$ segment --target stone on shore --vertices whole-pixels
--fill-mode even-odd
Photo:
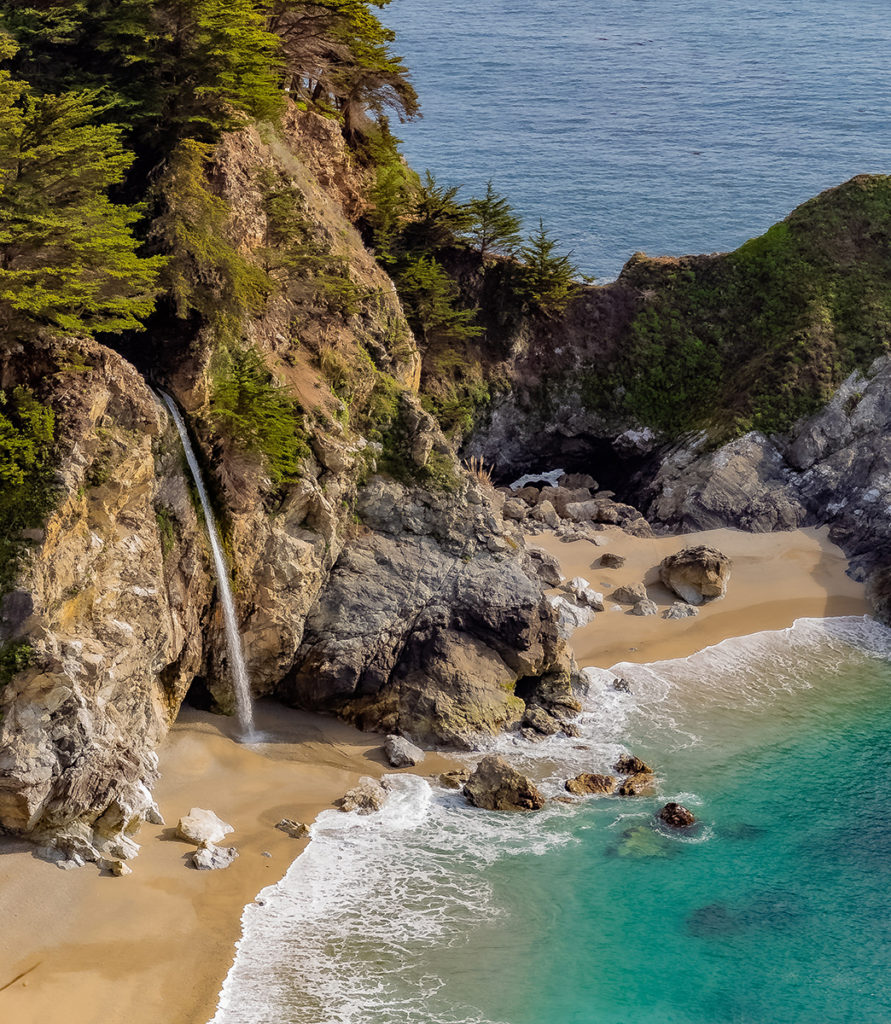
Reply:
[[[471,774],[470,769],[457,769],[442,773],[438,777],[439,783],[445,788],[458,790],[462,788],[469,778]]]
[[[301,839],[309,837],[310,833],[309,827],[305,824],[292,819],[284,818],[275,825],[275,828],[296,839]]]
[[[193,807],[188,814],[180,819],[176,831],[180,838],[199,846],[205,843],[215,844],[220,842],[226,835],[234,831],[233,827],[219,818],[214,812],[209,810]]]
[[[659,811],[657,816],[660,820],[673,829],[681,829],[688,828],[696,823],[696,819],[692,812],[683,805],[676,802],[668,802]]]
[[[335,803],[344,812],[357,811],[360,815],[370,814],[381,810],[387,798],[387,791],[381,783],[370,777],[361,777],[356,785]]]
[[[582,773],[577,776],[565,782],[565,788],[568,792],[578,795],[584,795],[597,793],[602,794],[608,794],[614,792],[616,779],[612,776],[592,773]]]
[[[652,616],[658,614],[658,606],[651,600],[645,599],[636,603],[632,606],[631,613],[638,616]]]
[[[191,864],[198,870],[221,870],[229,867],[238,856],[238,851],[233,847],[226,848],[217,846],[212,843],[206,843],[191,856]]]
[[[701,545],[682,550],[665,558],[660,565],[660,578],[665,585],[687,603],[697,606],[708,600],[724,597],[733,564],[729,558],[716,549],[705,545]]]
[[[489,810],[538,810],[545,804],[544,798],[537,788],[528,778],[517,771],[504,759],[496,755],[488,755],[482,759],[464,787],[464,794],[472,805]]]
[[[647,591],[645,586],[642,582],[619,587],[610,594],[610,599],[618,603],[633,605],[647,599]]]
[[[563,585],[563,590],[570,595],[576,603],[589,607],[595,611],[604,611],[603,595],[592,588],[589,582],[582,577],[578,576],[573,578]]]
[[[699,613],[698,608],[688,603],[680,601],[675,601],[669,608],[664,611],[662,617],[665,619],[674,620],[697,616]]]
[[[425,752],[404,737],[396,735],[388,735],[384,746],[384,750],[390,765],[396,768],[412,767],[421,763],[425,758]]]
[[[600,566],[603,568],[618,569],[624,566],[626,560],[625,556],[608,552],[602,555],[600,559]]]
[[[575,630],[588,624],[595,616],[594,610],[590,607],[577,604],[561,595],[549,595],[546,600],[557,613],[558,625],[558,631],[561,637],[568,638]]]

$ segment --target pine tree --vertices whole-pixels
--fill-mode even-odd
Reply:
[[[85,92],[38,96],[3,70],[0,74],[0,322],[11,335],[28,335],[44,327],[74,334],[141,329],[141,320],[153,309],[160,258],[140,258],[132,231],[141,214],[135,209],[109,201],[107,191],[121,181],[133,158],[122,148],[118,128],[94,123],[102,111],[93,93]],[[14,49],[7,39],[2,43],[7,58]]]
[[[562,256],[554,255],[557,243],[545,228],[541,219],[539,227],[529,238],[521,253],[523,265],[521,273],[521,290],[528,305],[531,309],[547,317],[554,317],[563,312],[573,297],[578,287],[577,280],[581,271],[571,262],[572,252]]]
[[[464,244],[465,235],[472,223],[472,216],[468,207],[457,199],[461,186],[444,187],[439,185],[429,169],[421,186],[414,199],[410,222],[406,226],[403,233],[405,248],[411,252],[432,252]]]
[[[397,278],[399,295],[405,305],[407,315],[412,327],[420,332],[425,340],[437,333],[455,338],[471,338],[481,333],[481,328],[475,325],[476,309],[464,310],[457,308],[459,289],[439,263],[430,256],[422,256],[411,260]]]
[[[484,265],[491,263],[494,257],[508,257],[515,256],[522,246],[522,237],[520,233],[521,222],[513,213],[507,199],[496,192],[493,187],[493,183],[489,179],[485,195],[481,198],[473,198],[468,205],[473,221],[469,230],[469,235]]]

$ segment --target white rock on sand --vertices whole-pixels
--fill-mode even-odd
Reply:
[[[181,838],[200,846],[206,843],[214,844],[218,843],[228,834],[234,831],[233,827],[219,818],[213,811],[194,807],[190,810],[189,814],[181,818],[177,826],[177,835]]]

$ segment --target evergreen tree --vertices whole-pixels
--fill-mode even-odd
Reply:
[[[475,325],[476,309],[464,310],[457,308],[459,293],[458,287],[438,262],[430,256],[424,255],[411,260],[397,278],[399,294],[405,306],[407,315],[412,327],[420,332],[425,340],[436,334],[446,335],[455,338],[471,338],[481,333],[481,328]]]
[[[135,209],[110,202],[106,192],[121,181],[132,159],[122,148],[118,128],[94,123],[101,112],[93,94],[85,92],[38,96],[3,70],[0,74],[0,323],[10,335],[26,335],[45,327],[74,334],[141,329],[141,321],[153,308],[157,276],[162,260],[140,258],[132,231],[141,214]],[[8,57],[14,49],[5,39],[2,45]]]
[[[561,256],[555,254],[557,244],[544,227],[541,219],[539,228],[531,235],[521,252],[523,265],[521,273],[521,290],[529,307],[547,317],[554,317],[563,312],[573,297],[578,287],[577,281],[580,271],[571,261],[572,252]]]
[[[496,192],[493,187],[493,183],[489,179],[485,195],[481,198],[473,198],[468,205],[472,220],[469,230],[470,239],[478,252],[484,265],[491,262],[493,257],[508,257],[515,256],[522,246],[522,237],[520,233],[521,222],[513,213],[507,199]]]
[[[431,252],[464,244],[464,237],[472,223],[472,214],[466,205],[457,200],[460,186],[444,187],[439,184],[428,169],[423,183],[414,198],[410,220],[403,232],[405,248],[411,252]]]

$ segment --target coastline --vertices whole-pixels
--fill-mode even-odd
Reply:
[[[261,702],[257,708],[258,727],[272,739],[258,751],[232,742],[233,721],[185,708],[160,750],[162,777],[154,792],[167,826],[143,826],[138,838],[143,847],[130,876],[120,879],[100,874],[93,865],[68,873],[33,857],[26,843],[0,839],[0,907],[6,926],[0,939],[0,1012],[18,1024],[156,1024],[205,1024],[213,1015],[218,993],[234,956],[242,909],[267,885],[278,881],[306,845],[273,828],[285,816],[308,822],[351,787],[359,774],[378,776],[392,771],[383,760],[380,735],[364,734],[340,722]],[[584,541],[565,544],[552,535],[530,537],[527,542],[559,557],[564,576],[582,575],[606,595],[606,610],[570,638],[579,664],[607,667],[619,661],[645,662],[685,656],[728,637],[787,626],[800,617],[864,614],[867,609],[862,586],[845,575],[847,562],[822,529],[755,535],[724,530],[644,540],[608,530],[603,548]],[[632,616],[624,609],[611,611],[607,593],[617,586],[652,576],[663,555],[699,543],[714,544],[735,560],[726,598],[703,607],[697,617],[684,620]],[[237,829],[226,841],[239,848],[239,859],[225,872],[198,872],[185,867],[184,858],[195,848],[171,838],[177,819],[193,806],[209,807]],[[591,567],[606,550],[627,556],[621,571]],[[442,771],[450,763],[443,755],[429,754],[417,775]],[[673,599],[655,582],[650,593],[661,609]]]
[[[382,758],[382,735],[363,733],[337,720],[260,702],[256,707],[257,727],[272,739],[259,752],[233,742],[234,721],[185,707],[159,751],[161,775],[154,794],[167,826],[143,825],[136,840],[143,846],[130,875],[119,879],[99,872],[95,864],[67,872],[34,857],[28,844],[8,837],[0,838],[0,911],[4,922],[0,938],[0,1017],[23,1024],[205,1024],[213,1016],[219,991],[234,957],[242,910],[263,888],[278,881],[308,841],[294,840],[273,826],[284,816],[308,823],[354,785],[359,775],[379,776],[396,772]],[[174,838],[176,823],[193,805],[211,809],[236,829],[222,844],[236,846],[240,856],[228,870],[203,872],[187,867],[185,859],[196,847]],[[421,767],[422,774],[445,770],[452,762],[431,752]]]

